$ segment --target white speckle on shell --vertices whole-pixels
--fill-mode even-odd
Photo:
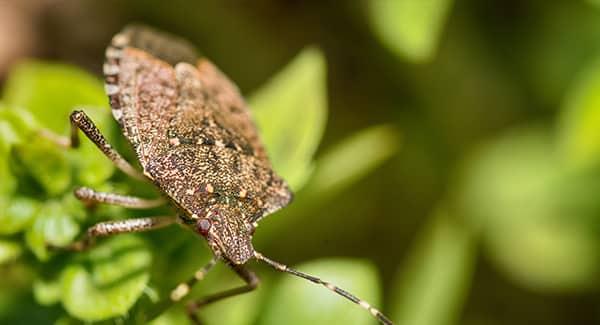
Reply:
[[[112,112],[113,117],[118,121],[120,121],[122,117],[123,113],[121,109],[113,109]]]
[[[105,55],[107,58],[112,59],[120,59],[122,56],[122,50],[117,49],[113,47],[108,47],[106,50]]]
[[[119,88],[117,85],[109,84],[105,84],[105,92],[110,96],[117,94],[119,92]]]
[[[106,75],[114,75],[118,74],[120,70],[118,65],[105,63],[103,66],[103,73]]]
[[[129,42],[129,39],[126,35],[122,34],[118,34],[114,36],[112,40],[112,44],[115,46],[122,47],[126,46]]]

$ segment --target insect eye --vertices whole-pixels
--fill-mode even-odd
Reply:
[[[197,231],[202,235],[205,236],[207,235],[212,225],[211,221],[209,219],[205,218],[200,218],[197,223],[196,226]]]

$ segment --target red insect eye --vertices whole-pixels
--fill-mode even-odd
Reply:
[[[210,220],[206,218],[200,218],[197,223],[196,226],[197,230],[201,235],[206,236],[208,233],[212,225]]]

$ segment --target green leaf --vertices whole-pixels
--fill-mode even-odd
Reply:
[[[15,126],[9,121],[7,117],[0,115],[0,152],[3,156],[8,154],[9,151],[12,146],[20,142],[21,138]]]
[[[8,123],[13,130],[11,133],[15,134],[10,136],[11,141],[8,142],[12,145],[17,144],[25,138],[31,135],[31,132],[39,128],[39,124],[31,112],[21,108],[7,107],[0,103],[0,121]],[[3,135],[2,139],[8,139]]]
[[[600,0],[587,0],[587,2],[600,8]]]
[[[444,22],[452,4],[452,0],[378,0],[368,2],[369,8],[369,18],[375,34],[383,44],[396,54],[414,62],[424,62],[430,60],[435,53]]]
[[[49,281],[45,281],[39,278],[34,281],[33,286],[33,293],[36,300],[39,304],[47,306],[55,304],[59,302],[61,297],[61,285],[59,279],[53,279]]]
[[[323,194],[331,195],[340,190],[347,187],[370,172],[392,156],[399,149],[399,138],[394,128],[388,125],[382,125],[369,128],[361,131],[344,140],[318,159],[315,170],[305,192],[321,198]]]
[[[16,260],[20,256],[22,252],[21,246],[17,243],[12,241],[0,239],[0,265],[9,262]]]
[[[252,96],[250,100],[251,106],[263,140],[275,169],[290,185],[294,190],[298,190],[308,178],[312,170],[312,159],[323,134],[327,115],[326,68],[325,60],[321,52],[314,48],[307,48],[300,53],[287,67],[275,76]]]
[[[17,151],[19,157],[28,173],[32,175],[46,191],[49,195],[57,195],[62,193],[68,189],[71,183],[71,166],[66,152],[55,144],[45,139],[37,137],[28,143],[19,147]]]
[[[190,324],[190,320],[186,313],[184,307],[180,304],[168,310],[159,317],[152,321],[147,324],[152,325],[183,325]]]
[[[545,130],[533,128],[513,131],[477,153],[465,167],[459,198],[463,213],[476,229],[480,229],[487,253],[498,267],[515,281],[523,286],[540,291],[570,292],[591,288],[600,270],[600,252],[596,249],[600,243],[592,229],[578,218],[578,208],[568,208],[575,200],[562,191],[565,181],[565,169],[556,153],[552,139]]]
[[[0,234],[5,235],[15,234],[23,230],[29,226],[38,211],[40,204],[38,201],[24,197],[16,196],[9,198],[4,198],[0,197],[0,206],[2,213],[0,216]]]
[[[566,160],[570,163],[576,166],[587,166],[600,161],[600,60],[588,67],[573,86],[567,95],[562,111],[562,115],[559,126],[559,140],[560,148]]]
[[[70,131],[69,114],[76,109],[83,109],[91,118],[104,135],[110,138],[114,130],[107,99],[101,82],[91,75],[75,67],[64,65],[30,61],[18,65],[11,74],[5,90],[5,101],[11,107],[24,108],[31,112],[32,118],[20,113],[22,124],[30,125],[30,128],[47,128],[53,131],[58,135],[68,135]],[[81,135],[81,147],[64,153],[56,153],[65,150],[57,147],[52,150],[48,147],[43,150],[28,150],[32,155],[39,154],[44,155],[50,153],[51,161],[55,161],[57,156],[67,156],[71,161],[70,166],[75,166],[77,170],[77,182],[81,185],[94,186],[100,184],[110,177],[114,171],[114,166],[91,142]],[[46,188],[51,187],[51,194],[61,193],[61,187],[66,179],[60,177],[55,189],[52,182],[42,181]],[[30,122],[38,119],[39,124]],[[45,173],[37,173],[38,177]],[[47,170],[55,172],[53,168]],[[66,171],[59,168],[58,171]]]
[[[68,265],[61,275],[61,283],[62,301],[65,308],[72,316],[85,321],[97,321],[119,316],[125,315],[143,293],[149,279],[149,269],[153,258],[145,242],[133,235],[121,235],[106,240],[85,254],[79,262]]]
[[[278,324],[300,325],[309,324],[313,325],[328,324],[375,324],[375,320],[369,312],[321,286],[290,275],[280,275],[284,278],[276,284],[260,322],[265,325]],[[359,260],[339,259],[327,259],[303,264],[298,266],[298,270],[317,276],[350,292],[367,301],[374,306],[380,306],[380,291],[379,278],[377,272],[369,262]]]
[[[10,167],[9,165],[11,149],[14,144],[20,141],[19,137],[11,124],[0,116],[0,181],[0,199],[10,196],[15,190],[17,185],[17,181],[10,171]]]
[[[25,236],[26,242],[29,247],[38,258],[46,261],[49,257],[49,253],[47,249],[47,244],[51,244],[55,246],[64,246],[72,242],[79,232],[79,226],[75,221],[73,216],[66,210],[61,201],[47,201],[40,209],[35,218],[33,225],[27,231]]]
[[[6,104],[11,107],[25,108],[33,113],[34,117],[46,127],[60,134],[67,134],[69,129],[68,116],[71,111],[80,106],[90,106],[103,107],[108,112],[108,101],[100,81],[91,75],[75,67],[69,65],[45,63],[34,61],[27,61],[18,65],[11,71],[4,90],[4,99]]]
[[[399,324],[428,325],[428,324],[445,325],[456,324],[472,279],[476,252],[473,237],[469,232],[454,222],[445,212],[441,211],[427,226],[423,233],[419,237],[415,246],[411,252],[407,262],[400,271],[395,282],[392,318]]]

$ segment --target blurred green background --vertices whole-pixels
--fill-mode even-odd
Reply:
[[[90,253],[48,253],[43,243],[64,245],[77,238],[86,227],[98,221],[160,214],[170,210],[133,211],[104,206],[88,211],[71,194],[74,187],[85,185],[101,190],[152,197],[157,192],[118,173],[86,139],[80,149],[66,152],[37,136],[40,127],[67,135],[69,111],[81,106],[120,150],[132,156],[110,115],[100,79],[104,50],[113,35],[129,22],[141,22],[187,38],[234,80],[248,99],[276,170],[289,180],[297,195],[293,205],[263,220],[254,237],[254,247],[267,256],[337,283],[377,306],[399,324],[600,324],[600,3],[594,0],[491,0],[372,0],[336,1],[263,0],[253,1],[124,1],[10,0],[0,2],[0,77],[3,89],[0,101],[0,324],[77,324],[84,322],[141,324],[161,314],[153,324],[186,324],[182,306],[168,307],[163,297],[211,257],[203,239],[176,227],[149,233],[104,239]],[[368,313],[323,289],[251,262],[264,282],[258,291],[207,307],[199,315],[209,324],[374,324]],[[193,291],[193,297],[235,286],[240,283],[222,264]]]

